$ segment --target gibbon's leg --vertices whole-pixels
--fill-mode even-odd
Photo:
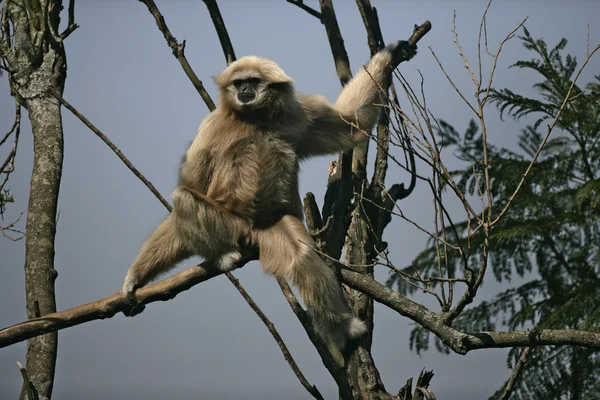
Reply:
[[[241,218],[233,214],[218,203],[202,194],[186,187],[180,186],[172,193],[174,208],[174,221],[180,241],[184,243],[184,247],[201,256],[213,264],[220,270],[226,272],[236,266],[242,258],[240,247],[240,241],[248,237],[250,230],[249,223]],[[206,203],[207,199],[215,203]]]
[[[334,341],[340,350],[344,349],[347,340],[359,337],[367,331],[364,323],[354,316],[344,297],[339,283],[336,278],[334,273],[320,258],[314,249],[314,243],[300,219],[287,215],[274,225],[264,230],[257,230],[253,232],[259,247],[260,261],[265,272],[291,281],[299,290],[300,294],[310,313],[317,329],[325,336]]]
[[[173,212],[154,230],[142,247],[139,254],[129,269],[122,286],[122,293],[132,298],[136,288],[143,286],[161,274],[172,268],[180,261],[192,255],[184,246],[180,238],[175,229]]]

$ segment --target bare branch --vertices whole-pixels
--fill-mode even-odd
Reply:
[[[16,224],[19,222],[21,217],[22,217],[23,213],[21,213],[18,218],[11,223],[7,226],[0,226],[0,231],[4,237],[12,241],[19,241],[25,237],[27,233],[23,231],[15,228]],[[18,235],[17,237],[13,237],[6,232],[13,233],[14,233]],[[6,178],[3,182],[3,185],[6,180]]]
[[[445,344],[456,353],[463,354],[473,350],[489,348],[528,347],[552,345],[569,345],[600,349],[600,333],[576,330],[557,330],[547,329],[527,331],[486,332],[470,333],[465,333],[445,324],[445,314],[434,313],[424,306],[411,300],[374,280],[351,271],[343,270],[342,277],[344,284],[369,295],[376,301],[383,304],[414,321],[433,333]]]
[[[138,0],[145,4],[155,20],[159,29],[162,33],[169,46],[172,50],[173,54],[180,63],[184,71],[204,101],[210,111],[212,111],[216,108],[215,105],[207,91],[206,91],[202,82],[197,76],[191,67],[184,54],[185,44],[185,40],[180,44],[171,33],[167,26],[163,16],[158,9],[154,1],[152,0]]]
[[[25,391],[27,394],[27,400],[38,400],[39,398],[37,391],[34,385],[30,380],[26,368],[20,363],[22,362],[17,361],[17,365],[22,376],[23,380],[23,384]]]
[[[50,93],[65,107],[70,111],[102,140],[106,144],[107,144],[135,176],[143,182],[146,186],[170,212],[172,208],[168,202],[158,191],[151,182],[144,177],[144,176],[129,160],[114,143],[97,128],[84,116],[80,113],[57,92],[52,90]]]
[[[433,333],[454,351],[462,355],[472,350],[489,348],[526,347],[553,345],[571,345],[600,349],[600,333],[572,330],[555,330],[547,329],[527,331],[464,333],[444,324],[443,314],[438,314],[371,279],[351,271],[342,270],[343,282],[354,289],[370,295],[377,301],[418,323]],[[0,348],[4,347],[47,333],[60,330],[94,320],[110,318],[130,307],[130,301],[121,292],[106,298],[23,322],[0,330]],[[141,306],[153,302],[170,300],[180,293],[200,283],[223,274],[216,268],[206,263],[192,267],[164,280],[144,287],[136,291],[136,298]],[[247,249],[244,259],[236,266],[238,268],[257,258],[257,253],[252,249]]]
[[[286,0],[287,2],[297,6],[318,19],[322,22],[322,14],[318,11],[304,4],[302,0]]]
[[[515,384],[524,366],[528,359],[528,356],[532,348],[528,347],[524,349],[519,358],[508,381],[502,396],[499,400],[507,400],[509,399]]]
[[[232,273],[226,272],[225,274],[230,281],[236,288],[252,309],[258,316],[265,325],[279,346],[282,352],[284,357],[297,377],[300,382],[309,393],[317,400],[324,400],[321,394],[316,387],[308,382],[296,363],[283,340],[274,325],[262,311],[241,285],[238,279],[235,278]]]
[[[68,24],[67,28],[59,35],[60,42],[61,41],[67,38],[73,31],[79,27],[79,25],[74,22],[74,14],[75,0],[69,0],[68,13]]]
[[[334,60],[336,71],[343,87],[352,77],[348,55],[346,50],[333,5],[332,0],[320,0],[321,7],[322,21],[325,26],[328,39]]]
[[[475,115],[479,117],[479,113],[475,109],[465,97],[455,84],[446,71],[443,66],[441,62],[431,47],[429,47],[430,50],[440,68],[446,77],[447,79],[461,98],[468,106],[474,113]]]
[[[223,20],[216,0],[203,0],[208,10],[212,20],[225,56],[227,64],[233,63],[236,59],[235,53],[230,39],[224,22]]]
[[[111,318],[119,312],[126,311],[130,308],[130,300],[120,292],[103,299],[58,312],[46,315],[42,317],[28,320],[19,324],[0,330],[0,348],[35,337],[39,335],[60,330],[94,320]],[[157,301],[168,301],[180,293],[200,283],[222,274],[218,269],[205,263],[185,270],[162,281],[141,288],[136,291],[136,299],[141,306]],[[256,257],[249,256],[237,265],[240,267]]]
[[[408,43],[412,46],[416,46],[419,41],[431,30],[432,26],[431,22],[427,19],[422,25],[418,26],[419,25],[414,25],[414,29],[413,33],[409,39],[408,38]]]

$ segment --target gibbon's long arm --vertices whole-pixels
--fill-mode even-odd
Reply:
[[[379,106],[382,102],[382,90],[387,89],[392,71],[403,61],[410,60],[416,53],[416,48],[404,41],[396,41],[386,47],[373,56],[366,68],[362,68],[352,80],[344,87],[335,104],[331,105],[323,96],[311,95],[299,95],[300,104],[308,115],[309,126],[297,146],[298,156],[302,158],[333,153],[352,148],[362,141],[366,140],[370,131],[376,123],[379,113]]]

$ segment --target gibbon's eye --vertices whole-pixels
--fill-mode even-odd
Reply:
[[[256,77],[252,77],[247,79],[247,82],[253,85],[258,85],[261,81],[261,79]]]
[[[233,84],[235,87],[239,87],[243,82],[243,80],[241,79],[235,79],[234,81],[233,79]]]

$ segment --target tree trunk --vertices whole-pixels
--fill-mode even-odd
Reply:
[[[29,202],[26,226],[25,282],[27,315],[30,319],[56,312],[54,285],[57,274],[54,265],[57,206],[63,159],[63,131],[60,104],[48,91],[56,91],[62,93],[66,76],[66,59],[63,42],[68,33],[58,36],[62,0],[11,0],[2,4],[6,9],[6,15],[11,23],[14,44],[8,53],[4,55],[8,66],[12,93],[28,111],[34,139],[34,163],[30,186]],[[25,365],[30,379],[41,400],[51,399],[57,352],[58,335],[54,332],[28,340]],[[23,389],[20,398],[25,400],[27,396]]]
[[[27,314],[30,319],[56,312],[55,291],[54,282],[57,276],[54,266],[54,244],[56,225],[57,206],[63,159],[63,136],[60,106],[56,100],[45,97],[28,100],[26,102],[32,127],[34,142],[34,165],[31,179],[27,223],[25,273]],[[30,378],[38,392],[40,399],[50,399],[52,391],[56,360],[58,339],[57,331],[28,340],[27,347],[26,366]],[[21,398],[26,398],[22,392]]]

